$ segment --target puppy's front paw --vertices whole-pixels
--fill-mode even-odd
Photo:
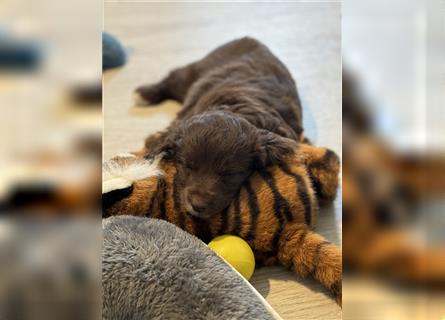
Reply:
[[[147,86],[143,86],[136,89],[133,96],[135,104],[139,106],[146,106],[155,105],[161,102],[165,99],[164,93],[162,89],[159,85],[149,85]]]

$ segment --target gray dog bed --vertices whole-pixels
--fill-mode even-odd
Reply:
[[[108,218],[103,221],[103,268],[102,272],[103,300],[103,318],[112,320],[125,319],[207,319],[275,319],[279,317],[253,287],[202,242],[198,239],[167,222],[155,219],[122,216]]]

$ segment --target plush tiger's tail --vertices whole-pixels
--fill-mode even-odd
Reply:
[[[303,277],[311,275],[333,293],[338,303],[341,304],[342,288],[342,254],[340,249],[315,232],[311,231],[309,227],[303,224],[288,224],[284,229],[279,242],[277,257],[281,264],[291,269],[299,275]]]

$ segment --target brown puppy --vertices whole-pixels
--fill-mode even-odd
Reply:
[[[266,46],[251,38],[243,38],[226,44],[216,49],[203,59],[173,71],[159,83],[141,87],[136,90],[138,100],[146,104],[155,104],[167,99],[173,99],[183,103],[184,107],[178,114],[176,120],[163,132],[149,137],[146,141],[145,156],[151,156],[164,151],[179,164],[179,183],[183,185],[181,199],[190,214],[200,217],[208,217],[224,210],[239,190],[242,184],[255,168],[283,162],[287,156],[292,154],[297,142],[303,140],[302,117],[300,103],[295,83],[286,67],[272,54]]]

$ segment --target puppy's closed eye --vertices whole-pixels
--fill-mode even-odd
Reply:
[[[187,171],[194,171],[198,170],[198,166],[194,164],[185,164],[184,167]]]
[[[228,177],[240,175],[242,174],[242,172],[234,171],[222,171],[224,172],[220,172],[219,175],[223,177]]]

